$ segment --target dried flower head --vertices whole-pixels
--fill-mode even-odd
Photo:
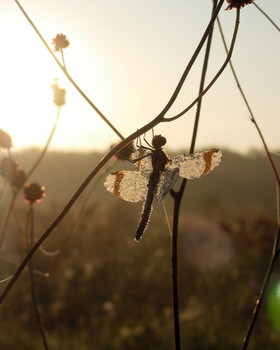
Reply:
[[[118,152],[115,155],[116,158],[120,160],[125,160],[130,159],[131,155],[135,149],[134,150],[133,142],[131,142]],[[111,148],[112,149],[115,145],[112,145]]]
[[[36,202],[40,202],[43,198],[45,195],[45,187],[40,185],[37,183],[32,183],[25,185],[23,190],[24,194],[25,201],[31,204],[35,203]]]
[[[55,38],[52,39],[52,44],[55,45],[55,50],[53,51],[61,51],[61,50],[66,48],[69,47],[69,43],[70,44],[66,35],[62,34],[57,34]]]
[[[226,10],[230,10],[234,8],[240,9],[240,8],[245,6],[246,5],[253,3],[254,0],[227,0],[227,2],[229,5],[226,9]]]
[[[53,90],[54,94],[54,96],[53,100],[55,104],[55,105],[59,107],[64,105],[66,103],[65,100],[66,90],[62,88],[59,87],[57,83],[57,80],[54,81],[56,82],[52,85],[51,86]]]
[[[17,170],[18,165],[15,161],[15,160],[10,157],[6,157],[4,158],[3,158],[0,164],[0,173],[2,177],[8,179],[9,181],[14,177]]]
[[[12,146],[12,140],[10,135],[2,129],[0,129],[0,147],[7,149],[11,148]]]
[[[26,174],[24,170],[18,169],[17,169],[13,176],[9,179],[9,181],[10,185],[16,189],[21,189],[24,184],[26,180]]]

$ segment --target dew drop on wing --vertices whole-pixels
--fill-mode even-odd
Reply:
[[[176,156],[171,159],[171,163],[170,167],[175,169],[175,167],[179,168],[179,175],[185,178],[190,179],[198,178],[203,175],[208,173],[213,170],[217,166],[218,166],[221,160],[222,154],[220,150],[214,149],[215,150],[210,150],[203,152],[187,155],[188,154],[183,154]]]
[[[161,174],[159,182],[157,189],[155,193],[155,198],[159,203],[166,196],[169,191],[175,184],[178,178],[178,174],[179,174],[177,167],[176,169],[165,169]]]
[[[140,172],[143,176],[147,176],[148,177],[151,173],[153,169],[152,164],[151,155],[151,151],[146,149],[140,148],[138,149],[137,149],[132,153],[131,158],[133,160],[139,160],[135,162],[135,166],[136,170]]]
[[[148,225],[150,218],[152,210],[153,202],[156,192],[157,191],[161,175],[160,172],[153,172],[150,177],[149,179],[147,196],[142,209],[141,217],[137,230],[136,229],[135,239],[137,242],[141,238]]]
[[[106,178],[104,184],[105,188],[110,192],[116,196],[124,200],[131,202],[137,202],[145,200],[147,193],[147,187],[148,179],[143,176],[139,172],[135,171],[121,171],[110,174]]]

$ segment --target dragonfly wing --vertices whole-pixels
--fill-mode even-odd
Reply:
[[[179,172],[177,168],[173,169],[168,169],[164,170],[161,174],[160,181],[159,181],[155,195],[155,198],[158,202],[162,200],[173,186],[174,186],[178,178],[178,174]]]
[[[136,171],[117,171],[107,176],[104,183],[105,188],[110,192],[116,196],[124,200],[131,202],[137,202],[145,200],[147,195],[148,187],[147,188],[148,182],[148,178],[144,177],[140,172]]]
[[[131,158],[131,159],[135,161],[135,167],[137,171],[138,171],[145,176],[149,176],[153,170],[151,156],[151,151],[143,148],[138,148],[132,153]]]
[[[179,175],[185,178],[189,179],[198,178],[203,175],[207,174],[213,170],[214,168],[218,166],[222,158],[222,152],[216,149],[212,149],[204,152],[187,155],[183,154],[171,158],[169,166],[171,169],[175,168],[179,168]]]

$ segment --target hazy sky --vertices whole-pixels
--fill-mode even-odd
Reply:
[[[159,0],[148,1],[122,0],[26,0],[21,3],[50,45],[57,33],[67,34],[71,46],[65,50],[66,65],[70,74],[97,106],[123,135],[127,136],[155,117],[167,103],[210,18],[212,1],[200,0],[193,1],[179,0],[175,1]],[[0,40],[2,47],[0,59],[0,127],[10,133],[13,138],[15,148],[44,144],[55,121],[56,109],[52,102],[52,92],[50,86],[57,77],[61,86],[67,89],[67,103],[62,109],[57,131],[52,143],[52,148],[84,150],[102,150],[119,139],[80,96],[63,75],[14,2],[6,0],[0,2]],[[280,34],[253,4],[242,8],[239,32],[233,58],[233,62],[243,88],[269,146],[273,149],[280,148],[279,134],[280,118]],[[235,150],[244,151],[261,146],[259,137],[248,117],[248,113],[228,67],[221,77],[204,99],[196,148],[213,147],[229,147]],[[162,133],[168,140],[167,147],[171,149],[179,148],[189,150],[195,107],[190,112],[177,121],[156,127],[155,133]],[[168,116],[181,111],[195,98],[197,93],[203,56],[203,50],[178,99]],[[208,82],[223,62],[225,55],[218,28],[215,28],[207,80]],[[280,0],[258,0],[257,4],[280,26]],[[225,11],[227,4],[223,5],[220,16],[228,44],[233,31],[236,11]]]

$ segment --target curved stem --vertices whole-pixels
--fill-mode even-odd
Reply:
[[[258,132],[261,139],[266,152],[268,158],[273,170],[278,186],[280,186],[280,179],[274,162],[268,149],[267,145],[260,129],[256,121],[255,117],[248,101],[242,88],[234,68],[232,61],[230,59],[229,63],[232,73],[236,82],[238,88],[250,115],[250,119],[254,124]],[[221,25],[219,18],[217,18],[218,25],[221,36],[226,53],[229,55],[229,53]]]
[[[204,44],[207,38],[213,27],[215,21],[222,6],[224,2],[224,0],[220,0],[219,3],[216,8],[202,37],[197,47],[186,68],[182,75],[176,88],[173,94],[165,107],[160,115],[164,116],[171,107],[178,95],[188,75]],[[171,118],[167,118],[162,121],[167,121],[172,120]]]
[[[176,116],[168,118],[164,118],[163,122],[168,122],[176,120],[187,112],[201,99],[217,80],[224,70],[229,62],[232,55],[237,35],[238,31],[240,15],[240,11],[238,8],[236,11],[236,18],[234,31],[233,36],[231,43],[230,50],[229,48],[229,53],[224,63],[221,67],[220,69],[211,81],[207,86],[199,95],[188,107],[178,114]]]
[[[0,296],[0,305],[8,294],[26,266],[39,247],[44,242],[54,229],[63,219],[91,181],[104,165],[108,162],[111,157],[137,138],[154,127],[158,124],[164,121],[164,116],[171,107],[180,92],[180,88],[177,86],[170,100],[160,114],[150,122],[145,125],[133,133],[114,147],[111,151],[109,151],[83,182],[61,212],[49,227],[38,240],[25,257],[12,278]],[[224,0],[220,0],[220,1],[215,12],[215,18],[212,17],[206,31],[207,35],[203,34],[204,41],[205,41],[212,27],[215,19],[218,14],[217,10],[221,8]],[[63,67],[54,55],[36,28],[27,15],[26,15],[35,30],[57,61],[60,66]],[[22,10],[23,11],[17,0],[15,0]],[[184,75],[186,79],[186,69]],[[199,45],[201,51],[201,42]]]
[[[43,37],[38,29],[28,15],[21,5],[18,0],[14,0],[19,8],[28,21],[35,31],[43,43],[58,65],[72,85],[73,85],[82,96],[96,112],[105,122],[121,139],[124,139],[124,137],[113,125],[105,116],[94,104],[82,90],[76,83],[68,73],[65,67],[60,62],[55,55]]]
[[[144,126],[144,128],[140,129],[141,131],[136,132],[113,148],[100,162],[84,181],[77,190],[64,208],[54,221],[37,241],[27,254],[13,276],[13,277],[7,285],[0,296],[0,304],[1,304],[15,283],[30,260],[37,250],[41,245],[47,238],[51,233],[55,227],[59,224],[69,211],[81,194],[91,181],[98,172],[116,152],[120,151],[124,147],[136,137],[141,134],[142,129],[146,131]],[[149,126],[146,126],[147,130],[150,130]]]
[[[60,114],[60,107],[58,107],[55,123],[52,129],[45,146],[42,152],[32,167],[28,172],[26,175],[26,179],[24,180],[27,180],[35,170],[39,164],[42,160],[46,153],[50,143],[52,139],[57,126],[58,119]],[[13,196],[4,222],[2,228],[0,232],[0,249],[1,249],[4,239],[6,231],[11,215],[15,202],[17,196],[21,188],[17,188],[14,193],[13,191]]]
[[[3,183],[0,190],[0,199],[1,199],[5,190],[7,183],[7,179],[4,179]]]
[[[180,335],[179,305],[178,290],[178,230],[180,209],[185,187],[188,180],[183,179],[182,183],[178,192],[176,194],[173,190],[172,194],[174,199],[173,221],[172,234],[172,259],[171,263],[172,269],[172,289],[173,311],[174,328],[174,332],[175,350],[181,350]],[[207,42],[203,66],[202,70],[200,83],[199,92],[203,91],[208,64],[212,40],[213,32],[213,26],[208,37]],[[200,99],[198,103],[197,108],[193,130],[191,145],[190,149],[190,153],[193,153],[197,134],[200,114],[201,109],[202,99]],[[213,3],[212,13],[212,17],[215,12],[217,4],[217,0],[214,0]]]
[[[277,183],[278,187],[280,187],[280,178],[274,162],[270,153],[268,147],[260,129],[254,116],[251,116],[251,119],[250,119],[255,126],[264,146],[266,154],[268,158],[274,173]]]
[[[42,151],[37,160],[32,167],[28,172],[26,176],[26,181],[36,169],[42,160],[45,155],[47,151],[54,134],[57,126],[58,120],[60,113],[61,108],[59,107],[58,107],[55,121],[54,125],[48,138],[43,150]]]
[[[60,49],[61,54],[62,62],[65,72],[67,72],[67,74],[68,74],[65,62],[64,51],[63,49]]]
[[[172,297],[173,311],[174,333],[174,342],[176,350],[181,350],[180,327],[179,311],[178,284],[178,233],[179,215],[181,198],[175,201],[174,206],[173,216],[172,237],[172,244],[171,248],[172,254],[171,261],[172,283]]]
[[[36,287],[34,273],[33,263],[33,259],[30,259],[29,263],[29,267],[31,286],[31,290],[32,302],[34,309],[36,317],[37,323],[38,324],[42,340],[45,350],[48,350],[48,346],[47,342],[43,325],[38,307],[38,303]],[[30,209],[28,213],[28,217],[30,234],[30,243],[31,247],[33,246],[34,242],[34,212],[33,207],[34,206],[30,205]]]
[[[253,1],[253,6],[254,4],[256,8],[267,18],[278,31],[280,31],[280,29],[276,24],[263,10],[254,2]]]
[[[0,248],[1,250],[2,246],[5,236],[9,221],[14,205],[17,194],[17,192],[13,192],[12,197],[9,208],[2,226],[0,234]]]
[[[243,343],[242,350],[246,350],[249,344],[255,324],[257,320],[267,289],[270,281],[271,276],[278,258],[279,256],[279,246],[280,230],[280,226],[278,226],[278,232],[276,233],[273,251],[272,255],[266,275],[263,284],[257,301],[255,306],[249,326]]]

